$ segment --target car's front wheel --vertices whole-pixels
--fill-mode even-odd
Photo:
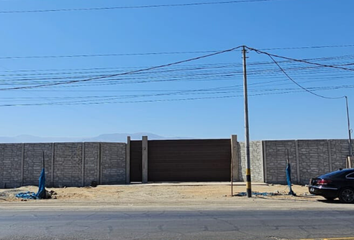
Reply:
[[[341,202],[346,203],[350,203],[354,202],[354,190],[351,188],[344,188],[340,191],[339,196],[339,198]]]

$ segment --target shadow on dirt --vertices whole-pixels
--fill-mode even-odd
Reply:
[[[338,200],[340,199],[329,200],[323,199],[319,199],[316,201],[330,204],[354,204],[352,203],[344,203],[340,201]]]

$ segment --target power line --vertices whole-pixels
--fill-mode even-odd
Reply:
[[[100,11],[112,10],[135,9],[159,8],[174,7],[190,7],[194,6],[213,5],[220,5],[231,4],[246,3],[263,2],[280,1],[278,0],[237,0],[239,1],[235,1],[207,2],[182,3],[178,4],[161,4],[149,5],[127,6],[121,6],[103,7],[81,8],[72,8],[52,9],[48,9],[26,10],[20,10],[4,11],[0,11],[0,14],[13,14],[34,13],[40,13],[59,12],[63,12],[86,11]]]
[[[324,64],[316,63],[305,60],[298,59],[286,57],[274,54],[269,54],[271,53],[266,52],[256,49],[248,47],[247,47],[249,50],[254,51],[258,53],[264,54],[270,56],[284,59],[297,62],[309,64],[318,66],[322,67],[333,68],[350,71],[354,71],[354,69],[337,66]]]
[[[56,75],[67,75],[82,74],[86,75],[79,75],[80,77],[85,76],[88,74],[104,73],[106,74],[110,72],[117,72],[117,70],[123,70],[123,68],[101,68],[104,69],[109,69],[107,70],[101,70],[97,71],[96,68],[87,68],[82,71],[65,71],[65,69],[61,71],[57,70],[58,71],[48,70],[49,71],[42,70],[38,70],[39,73],[17,73],[22,71],[21,70],[17,71],[10,71],[15,73],[0,74],[0,77],[24,77],[28,76],[32,78],[34,76],[44,76],[43,80],[44,79],[52,79],[45,76]],[[217,70],[230,68],[234,69],[233,68],[238,65],[234,63],[229,63],[225,64],[209,64],[191,65],[187,65],[182,68],[167,68],[163,70],[153,71],[148,73],[155,73],[153,74],[160,73],[180,72],[193,71],[197,71],[206,70],[204,71]],[[139,67],[129,67],[124,69],[139,69]],[[29,70],[25,72],[37,72],[37,70],[31,71]],[[145,67],[140,67],[141,68],[147,68]],[[57,79],[59,78],[54,78]]]
[[[111,57],[134,56],[142,56],[165,55],[172,55],[193,54],[197,54],[214,53],[222,50],[203,50],[201,51],[172,51],[156,52],[134,53],[114,53],[92,54],[80,54],[58,55],[40,55],[18,56],[0,56],[0,60],[4,60],[27,59],[46,59],[69,58],[79,58],[102,57]],[[344,45],[334,45],[312,46],[288,47],[261,48],[261,50],[297,50],[312,49],[335,48],[347,48],[354,47],[354,44],[348,44]]]
[[[92,68],[87,68],[65,69],[50,69],[22,70],[2,71],[10,74],[0,74],[0,76],[7,77],[27,76],[31,76],[31,79],[15,79],[18,80],[33,80],[32,76],[64,75],[82,74],[95,73],[102,73],[115,72],[118,70],[131,69],[148,68],[146,67],[130,67],[126,68],[118,67],[103,67],[99,68],[96,67]],[[215,63],[213,64],[202,64],[186,65],[182,68],[168,68],[164,70],[160,70],[153,73],[159,73],[184,71],[191,71],[217,69],[233,68],[242,65],[235,63]],[[353,59],[354,55],[340,55],[342,56],[325,57],[305,59],[303,60],[308,60],[325,61],[332,60]],[[273,64],[273,62],[255,62],[248,64],[252,66],[266,65]],[[40,79],[36,78],[35,80],[48,80],[69,78],[71,77],[61,77],[49,78],[45,77]],[[354,65],[352,62],[346,63],[341,62],[334,65],[335,66],[347,66]],[[319,68],[322,66],[317,66],[313,67],[296,67],[293,69],[304,69]],[[294,62],[289,60],[283,60],[278,63],[289,63]],[[252,68],[250,72],[257,71],[260,70]],[[74,76],[77,77],[85,77],[85,75],[80,76]],[[37,73],[30,73],[35,72]]]
[[[228,69],[226,70],[222,69],[217,71],[210,71],[210,69],[198,68],[192,69],[186,68],[188,69],[177,69],[172,71],[192,70],[189,74],[182,73],[164,74],[166,71],[139,73],[139,76],[120,78],[109,78],[109,82],[104,79],[105,83],[100,83],[104,80],[99,80],[98,85],[109,85],[116,84],[117,81],[123,84],[132,83],[130,84],[139,83],[155,82],[176,81],[183,81],[205,80],[209,81],[213,78],[218,81],[231,78],[239,75],[243,72]],[[12,78],[0,80],[0,85],[30,85],[44,83],[48,83],[47,81],[67,79],[80,79],[103,76],[101,75],[89,75],[67,76],[65,71],[64,75],[59,75],[56,77],[46,77],[34,78],[31,73],[29,78]],[[321,72],[328,69],[319,69],[319,66],[312,66],[308,67],[296,67],[282,68],[296,74],[300,73],[311,74],[323,73]],[[255,69],[249,70],[249,75],[277,78],[279,77],[275,75],[281,70],[271,68],[273,69]],[[325,78],[334,77],[338,78],[337,73],[331,74],[327,72],[323,72]],[[354,75],[347,75],[353,73],[349,73],[344,76],[340,76],[341,78],[346,77],[351,77]]]
[[[119,78],[111,78],[103,83],[99,82],[93,85],[92,84],[88,85],[76,85],[73,87],[84,86],[100,86],[104,85],[127,84],[150,83],[162,82],[181,81],[193,81],[197,80],[206,81],[221,81],[229,79],[240,74],[240,71],[211,71],[213,72],[207,71],[196,72],[192,72],[191,74],[155,75],[150,75],[151,72],[141,73],[137,77]],[[0,84],[5,86],[8,85],[13,85],[17,84],[23,86],[23,85],[43,83],[47,81],[65,79],[79,79],[98,76],[103,76],[101,75],[96,75],[92,76],[63,76],[52,78],[25,78],[4,80],[0,81]],[[272,69],[257,70],[253,70],[248,72],[254,76],[264,76],[261,78],[267,77],[271,77],[272,79],[281,77],[276,76],[279,70],[276,71]],[[283,68],[285,70],[291,71],[294,73],[305,70],[307,74],[316,74],[323,71],[317,66],[313,66],[309,67]],[[322,78],[334,77],[337,78],[352,77],[352,75],[340,76],[330,74],[326,72]],[[194,69],[187,69],[190,70],[199,70],[199,68]],[[311,72],[306,71],[311,69]],[[306,78],[310,78],[307,75]],[[320,77],[316,77],[317,79]]]
[[[354,47],[354,44],[343,44],[341,45],[326,45],[312,46],[288,47],[283,47],[265,48],[261,48],[261,50],[293,50],[310,49],[315,49],[332,48],[341,48]]]
[[[108,75],[99,76],[91,78],[78,80],[74,80],[62,82],[57,82],[45,84],[36,85],[32,86],[25,86],[9,88],[4,88],[0,89],[0,91],[12,90],[27,89],[28,89],[53,86],[63,85],[77,83],[86,82],[101,79],[109,78],[119,76],[121,76],[143,72],[152,70],[171,66],[189,62],[194,61],[201,59],[206,58],[217,55],[233,51],[241,47],[242,46],[238,46],[233,48],[201,56],[188,59],[171,63],[155,66],[143,69],[141,69],[120,73]]]
[[[86,86],[90,87],[101,86],[110,86],[120,84],[137,84],[154,83],[165,82],[188,81],[188,82],[195,81],[209,81],[218,82],[228,80],[232,80],[235,76],[239,75],[239,71],[231,72],[227,71],[227,72],[221,71],[223,72],[198,72],[190,74],[167,75],[156,75],[150,76],[151,71],[135,77],[115,78],[111,78],[107,82],[104,78],[98,82],[94,84],[84,84],[66,85],[66,87],[82,87]],[[277,83],[277,85],[283,85],[286,83],[279,83],[279,81],[272,81],[264,82],[265,78],[272,78],[272,79],[282,77],[277,75],[278,71],[276,71],[272,70],[266,70],[258,72],[250,71],[249,73],[256,77],[262,77],[263,82],[252,83],[255,85],[265,85],[268,83]],[[309,69],[316,68],[315,72],[306,72],[304,76],[307,79],[322,79],[322,80],[330,78],[330,80],[336,80],[334,79],[353,77],[353,75],[337,76],[336,72],[334,76],[328,73],[323,73],[323,76],[318,76],[318,66],[311,66]],[[16,85],[16,84],[21,86],[26,85],[32,85],[37,84],[46,83],[46,81],[37,81],[37,79],[21,79],[17,83],[17,79],[4,81],[0,81],[0,85],[7,86],[11,85],[12,86]],[[297,71],[293,72],[298,68],[282,68],[286,71],[287,70],[297,74]],[[58,77],[56,78],[49,78],[44,80],[54,79],[53,80],[68,78],[66,77]],[[315,74],[316,72],[316,76],[309,77],[308,74]],[[68,77],[72,79],[79,77]],[[304,70],[301,67],[300,70]],[[256,78],[252,79],[256,81]],[[80,91],[79,89],[74,91]]]
[[[113,79],[112,78],[123,75],[140,74],[136,79],[146,79],[155,78],[157,73],[159,74],[171,71],[185,71],[186,69],[178,69],[168,68],[168,67],[183,63],[192,61],[236,50],[238,47],[198,57],[172,63],[141,69],[134,70],[126,72],[107,75],[98,75],[85,79],[74,80],[63,82],[54,82],[32,86],[25,86],[13,88],[0,89],[1,90],[30,89],[35,88],[68,84],[86,82],[96,80],[111,78],[107,83],[112,84],[111,80],[120,82],[121,81],[128,81],[135,78],[128,77],[128,79],[121,78]],[[333,65],[314,63],[309,63],[316,66],[298,68],[300,62],[309,64],[308,59],[295,61],[291,58],[283,57],[286,60],[277,62],[273,57],[273,55],[265,52],[254,49],[260,52],[257,53],[267,54],[283,73],[294,83],[303,90],[307,89],[307,92],[316,90],[315,88],[305,88],[293,80],[286,72],[286,68],[282,68],[279,63],[282,62],[288,64],[296,61],[295,65],[291,64],[286,66],[291,66],[287,70],[293,71],[299,69],[302,71],[304,69],[313,69],[323,71],[319,68],[325,69],[324,67],[332,69],[333,68],[338,69],[338,65]],[[238,73],[237,71],[218,71],[208,71],[204,72],[205,66],[204,66],[192,65],[195,66],[186,70],[193,70],[192,74],[172,75],[172,79],[158,79],[156,81],[170,81],[179,80],[184,77],[189,78],[196,78],[196,76],[203,76],[201,78],[214,77],[216,81],[218,77],[231,77]],[[224,94],[233,90],[231,89],[227,89],[216,91],[218,88],[211,92],[191,90],[184,90],[179,92],[152,94],[146,94],[142,95],[137,94],[128,96],[125,98],[146,97],[160,97],[168,95],[184,95],[198,92],[194,94]],[[78,101],[72,102],[48,103],[54,105],[62,105],[67,104],[72,105],[80,103],[86,104],[96,104],[113,103],[113,100],[121,99],[125,96],[112,96],[108,98],[108,96],[96,96],[97,101],[93,103],[89,100],[96,98],[93,96],[91,97],[85,97],[90,99],[77,102]],[[281,91],[278,89],[256,89],[253,91],[264,92],[268,92]],[[341,59],[348,56],[341,56],[337,57],[331,57],[319,58],[324,61],[335,59]],[[276,73],[273,69],[259,69],[267,74],[269,76],[273,78],[273,74],[268,74],[269,71]],[[166,68],[168,70],[158,71],[151,71],[160,68]],[[286,88],[280,94],[290,93]],[[206,66],[212,66],[217,68],[221,67],[210,64],[206,64]],[[84,76],[73,76],[69,78],[86,77]],[[339,85],[330,89],[340,89]],[[40,105],[49,105],[46,103],[37,103]],[[344,64],[341,61],[341,65],[349,65],[353,63]],[[196,100],[199,98],[190,98],[190,100]],[[317,96],[325,97],[321,95],[312,93]],[[144,80],[143,82],[150,82],[150,80]],[[166,78],[166,75],[162,75],[162,78]],[[255,94],[258,96],[267,94]],[[158,74],[156,78],[161,78]],[[220,96],[220,98],[224,98],[226,96]],[[280,57],[282,56],[275,55],[275,56]],[[325,90],[324,88],[318,90]],[[171,76],[169,73],[167,76]],[[156,74],[151,76],[151,74]],[[30,78],[26,80],[31,80]]]
[[[321,98],[328,99],[339,99],[344,98],[344,96],[338,97],[329,97],[318,94],[304,87],[298,83],[287,74],[287,73],[278,63],[273,57],[273,56],[283,58],[290,60],[290,59],[296,61],[294,60],[301,62],[299,61],[303,62],[316,65],[318,66],[321,65],[324,67],[329,67],[340,68],[338,67],[327,65],[325,65],[314,63],[309,62],[301,60],[293,59],[285,57],[283,57],[260,51],[255,49],[250,49],[252,50],[258,52],[256,53],[261,53],[265,54],[271,58],[272,60],[287,77],[290,80],[299,87],[305,91],[311,94]]]
[[[167,55],[188,54],[198,54],[211,53],[218,52],[218,50],[209,50],[205,51],[182,51],[162,52],[158,52],[136,53],[118,53],[96,54],[90,54],[58,55],[42,55],[22,56],[10,56],[0,57],[0,59],[4,60],[13,59],[42,59],[63,58],[78,58],[99,57],[110,57],[131,56],[141,56],[162,55]]]
[[[276,61],[273,57],[269,55],[269,56],[280,69],[288,78],[289,79],[295,84],[302,89],[309,93],[318,97],[320,97],[326,99],[340,99],[344,97],[345,96],[339,97],[329,97],[325,96],[315,93],[312,91],[304,87],[291,78],[284,70]]]
[[[116,99],[133,98],[160,97],[178,95],[204,94],[217,94],[233,92],[242,92],[241,85],[231,85],[233,86],[228,86],[209,88],[186,90],[159,90],[161,91],[166,91],[161,93],[140,94],[118,95],[109,95],[77,96],[53,97],[45,97],[44,101],[45,100],[68,100],[65,102],[71,103],[82,102],[86,101]],[[271,92],[282,92],[286,91],[289,93],[298,92],[298,88],[276,88],[260,89],[256,89],[250,88],[250,92],[266,93]],[[314,91],[334,90],[346,88],[354,88],[354,85],[340,85],[338,86],[330,86],[308,87],[307,89]],[[1,97],[0,99],[3,101],[10,101],[8,100],[17,101],[26,101],[43,100],[42,97]],[[77,101],[78,98],[81,101]]]
[[[72,105],[88,105],[111,104],[117,104],[140,103],[165,102],[189,101],[209,99],[222,99],[240,97],[244,95],[241,94],[237,95],[227,95],[217,96],[195,97],[186,98],[166,99],[152,99],[138,100],[120,101],[124,99],[143,97],[149,97],[145,95],[141,96],[137,95],[119,96],[121,97],[111,96],[103,99],[81,100],[60,102],[34,103],[19,103],[1,104],[0,107],[4,107],[35,106]],[[260,96],[275,95],[295,93],[303,90],[289,89],[267,89],[260,91],[261,93],[250,94],[250,96]],[[343,85],[345,86],[323,87],[311,88],[314,90],[329,90],[343,88],[354,88],[354,85]],[[228,93],[232,90],[228,91],[223,91],[207,93],[203,92],[194,94],[223,94]],[[93,98],[97,98],[98,97],[93,96]]]

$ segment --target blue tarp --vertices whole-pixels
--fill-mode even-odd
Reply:
[[[44,199],[46,198],[45,181],[45,170],[43,167],[39,180],[39,187],[38,191],[36,195],[37,199]]]
[[[28,199],[37,199],[36,194],[33,192],[29,192],[30,191],[26,192],[21,192],[17,194],[16,195],[17,198]]]
[[[45,169],[43,168],[41,172],[41,174],[39,180],[39,188],[37,193],[36,194],[32,192],[23,192],[16,194],[17,199],[18,198],[29,199],[44,199],[46,198],[45,181]]]
[[[287,194],[295,196],[297,195],[293,192],[291,184],[291,168],[290,163],[287,164],[286,173],[287,182],[289,189],[289,193]]]

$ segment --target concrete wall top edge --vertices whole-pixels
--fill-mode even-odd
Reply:
[[[33,142],[27,143],[29,142],[21,143],[2,143],[0,142],[1,145],[5,145],[22,144],[27,144],[25,145],[30,144],[54,144],[52,143],[59,144],[74,144],[91,143],[96,143],[94,144],[101,143],[111,143],[118,144],[116,143],[123,144],[127,144],[124,142]]]
[[[262,140],[260,141],[269,142],[279,142],[294,141],[348,141],[348,139],[290,139],[290,140],[288,139],[286,140]]]
[[[202,139],[193,138],[189,139],[162,139],[156,140],[158,139],[150,139],[152,140],[147,139],[150,141],[180,141],[178,140],[185,141],[196,141],[194,140],[203,141],[218,140],[230,140],[230,138],[220,138],[206,139]]]
[[[250,143],[254,143],[265,142],[262,140],[253,140],[255,141],[250,141]],[[240,143],[246,143],[243,141],[237,141]]]
[[[2,145],[21,145],[24,143],[0,143]]]

